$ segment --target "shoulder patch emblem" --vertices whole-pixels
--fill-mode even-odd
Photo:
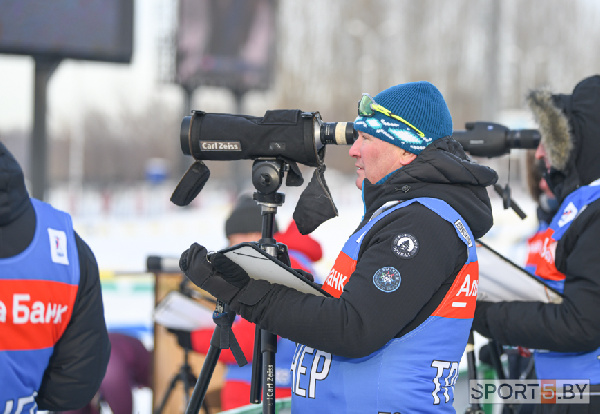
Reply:
[[[462,235],[466,242],[468,247],[472,247],[472,241],[464,225],[461,220],[457,220],[454,224],[454,225],[458,232]]]
[[[373,277],[373,282],[376,287],[380,290],[387,293],[397,290],[401,283],[401,277],[400,273],[396,268],[392,267],[383,267],[376,271]]]
[[[47,228],[50,243],[51,257],[52,261],[56,263],[68,265],[69,263],[68,259],[67,242],[67,237],[65,232],[60,230],[56,230],[51,228]]]
[[[394,253],[403,259],[409,259],[415,256],[419,249],[419,245],[418,240],[411,234],[406,233],[398,235],[394,239],[392,245],[392,249]]]

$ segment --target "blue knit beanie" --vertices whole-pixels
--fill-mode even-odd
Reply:
[[[354,122],[354,128],[397,146],[411,153],[418,154],[429,144],[435,140],[451,135],[453,131],[451,114],[442,95],[434,85],[425,81],[420,81],[396,85],[381,92],[373,98],[376,103],[402,118],[424,134],[423,138],[412,128],[406,124],[379,112],[374,112],[373,116],[366,117],[358,116]]]

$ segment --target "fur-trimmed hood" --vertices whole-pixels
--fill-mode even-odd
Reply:
[[[567,195],[582,185],[586,185],[600,177],[600,163],[598,159],[600,155],[600,75],[595,75],[578,82],[571,95],[561,94],[554,94],[547,90],[532,90],[527,97],[527,102],[539,126],[542,141],[552,168],[546,178],[557,198],[562,201]]]

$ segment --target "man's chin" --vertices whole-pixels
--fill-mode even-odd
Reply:
[[[364,182],[364,177],[363,177],[359,175],[357,179],[356,180],[355,184],[359,190],[362,190],[363,180]]]

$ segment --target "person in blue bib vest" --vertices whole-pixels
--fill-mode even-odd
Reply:
[[[80,408],[88,403],[96,393],[105,374],[110,354],[110,345],[105,321],[98,267],[94,255],[88,246],[74,230],[70,215],[29,196],[26,188],[22,169],[8,149],[0,142],[0,412],[7,414],[20,413],[34,413],[38,410],[60,411]]]
[[[179,266],[192,281],[226,303],[241,316],[267,330],[298,343],[292,365],[292,413],[453,413],[454,387],[459,373],[458,368],[470,332],[477,294],[478,274],[475,239],[485,234],[492,226],[492,211],[486,187],[496,182],[497,174],[491,169],[470,161],[459,144],[452,137],[452,118],[443,96],[432,83],[421,81],[392,86],[373,97],[365,93],[360,100],[354,127],[359,135],[349,151],[357,170],[356,185],[362,192],[365,213],[343,247],[322,287],[330,295],[316,296],[283,286],[249,278],[245,271],[219,253],[207,258],[206,249],[196,243],[182,254]]]
[[[588,403],[564,404],[574,398],[566,398],[556,404],[539,405],[536,412],[547,413],[600,413],[600,315],[598,305],[600,301],[600,260],[598,245],[600,230],[600,99],[600,75],[594,75],[580,81],[570,94],[554,94],[547,90],[534,90],[529,93],[527,101],[539,125],[541,140],[536,152],[537,159],[543,160],[546,166],[545,181],[561,205],[542,235],[542,247],[529,262],[537,277],[563,294],[562,303],[520,302],[478,303],[473,328],[483,335],[505,345],[526,347],[534,350],[536,374],[540,380],[564,380],[576,383],[580,380],[589,381],[590,387],[584,390],[593,392]]]

